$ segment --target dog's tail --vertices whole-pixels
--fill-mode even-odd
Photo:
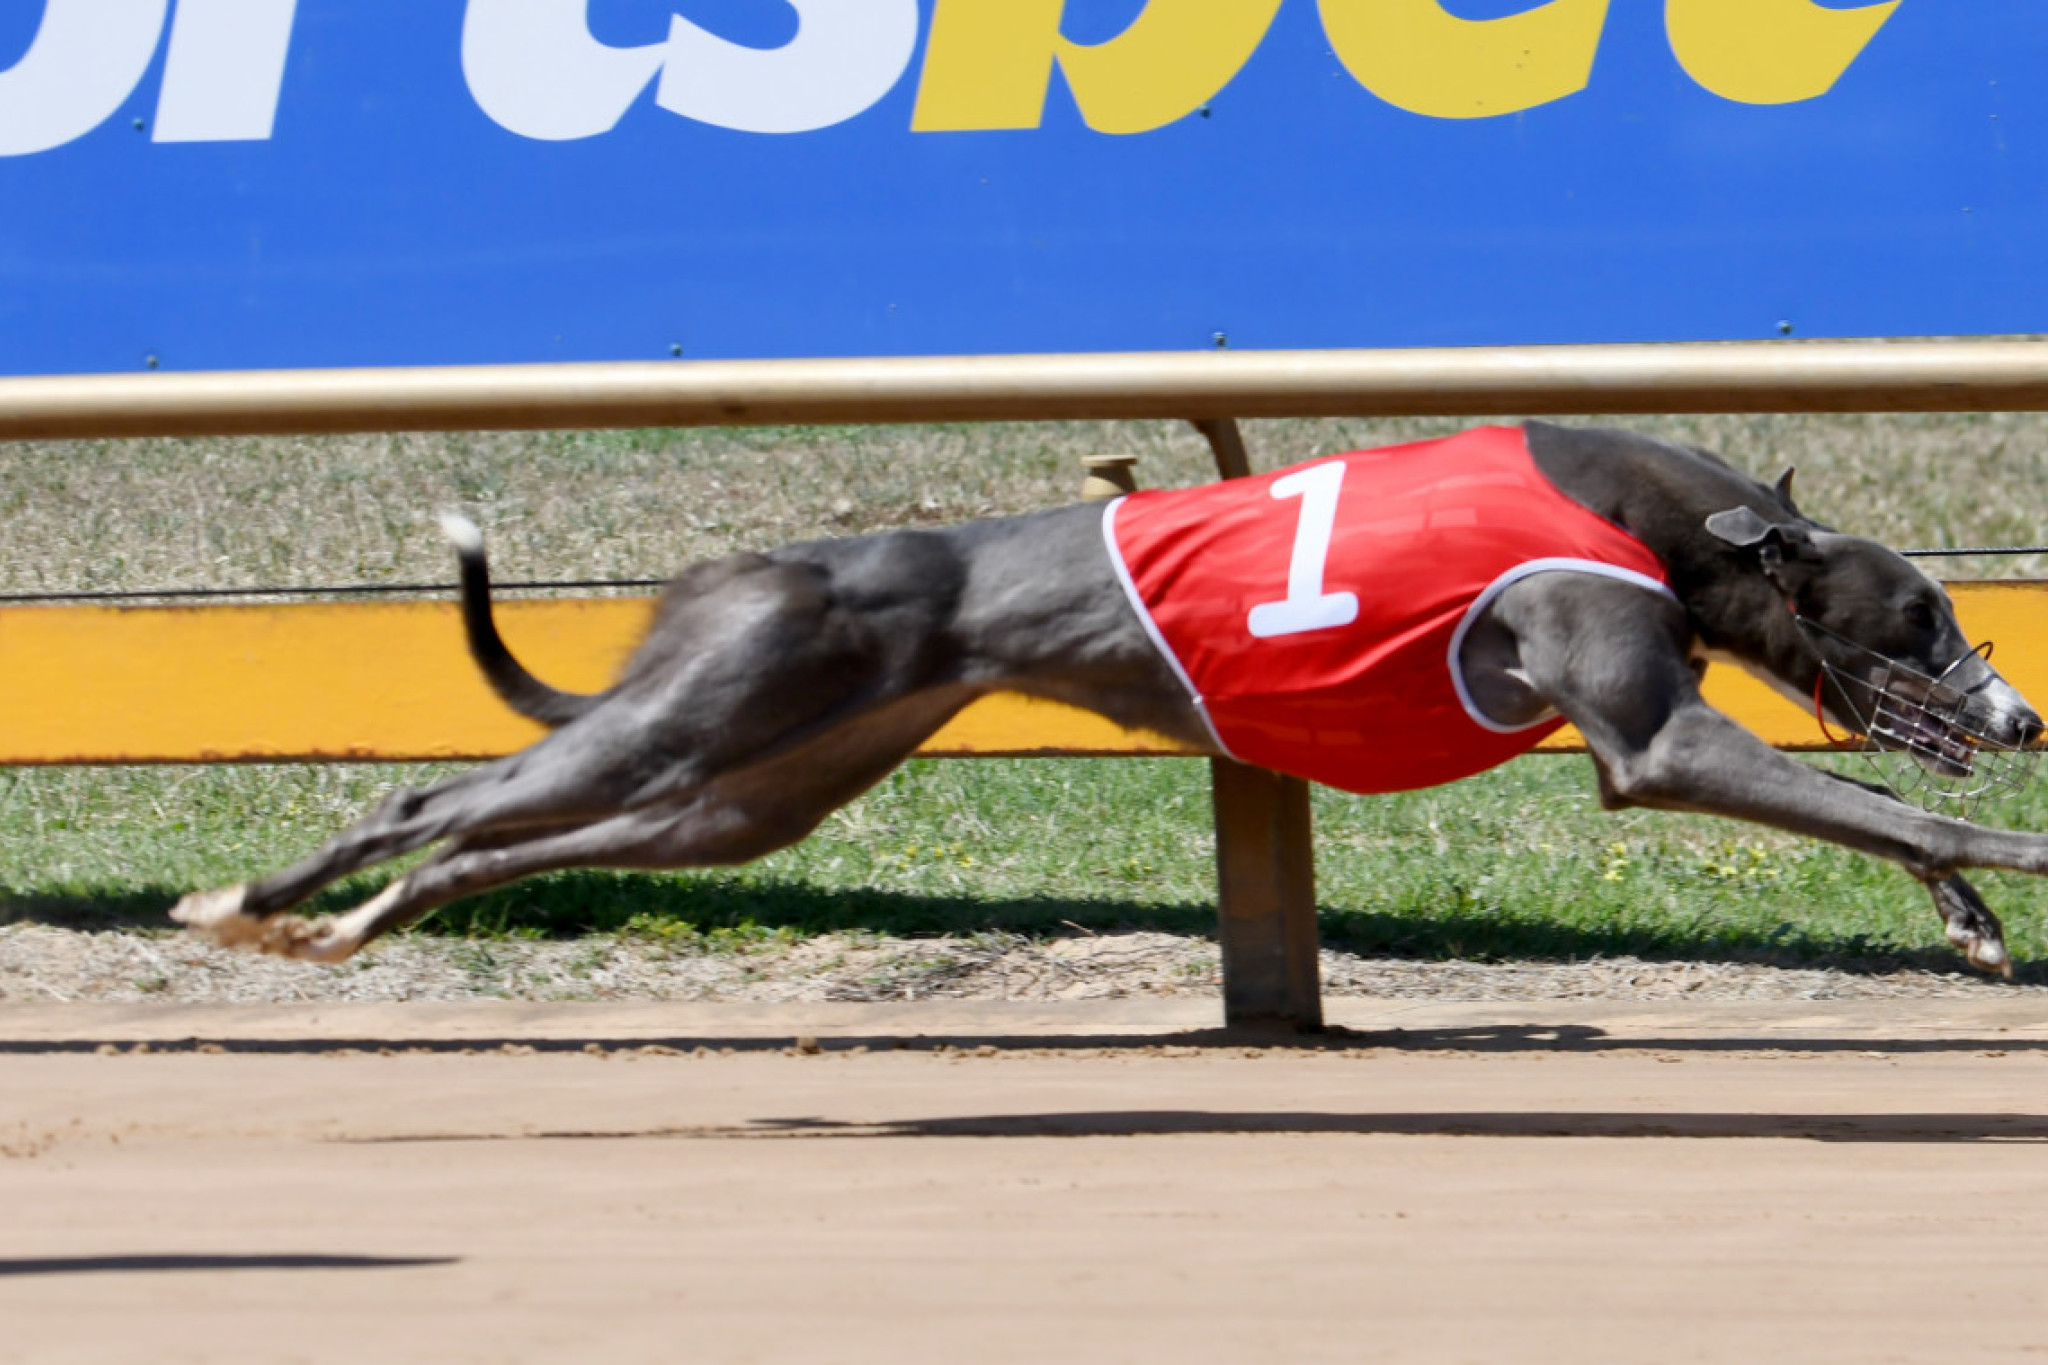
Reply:
[[[532,675],[512,654],[497,630],[493,615],[488,568],[482,534],[473,522],[457,513],[447,512],[439,517],[441,529],[456,549],[460,565],[462,613],[468,644],[473,657],[492,689],[510,708],[526,718],[554,729],[588,712],[599,698],[555,689]]]

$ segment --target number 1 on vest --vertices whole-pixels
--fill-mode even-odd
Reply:
[[[1332,540],[1340,490],[1347,466],[1339,460],[1298,470],[1276,481],[1269,492],[1277,500],[1300,496],[1302,503],[1289,565],[1286,599],[1254,605],[1248,613],[1247,626],[1253,637],[1264,639],[1349,625],[1358,617],[1359,601],[1354,592],[1328,593],[1323,591],[1326,562]]]

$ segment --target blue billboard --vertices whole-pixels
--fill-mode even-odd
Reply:
[[[557,361],[1582,342],[2048,332],[2048,18],[2029,0],[914,0],[19,0],[0,9],[0,374]]]

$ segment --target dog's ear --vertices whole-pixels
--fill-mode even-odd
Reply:
[[[1774,491],[1787,509],[1795,515],[1801,515],[1792,497],[1792,488],[1796,467],[1787,467],[1774,485]]]
[[[1813,542],[1806,528],[1800,524],[1773,522],[1745,505],[1711,514],[1705,521],[1706,529],[1718,539],[1740,548],[1755,548],[1767,572],[1773,572],[1806,555],[1812,550]]]
[[[1704,522],[1707,530],[1722,541],[1740,547],[1750,547],[1763,542],[1775,526],[1748,506],[1739,506],[1709,515]]]

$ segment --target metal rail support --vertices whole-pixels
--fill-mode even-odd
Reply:
[[[1310,797],[1307,781],[1224,759],[1210,760],[1217,845],[1219,921],[1226,1026],[1317,1031],[1323,1028]],[[1244,477],[1251,473],[1248,452],[1234,419],[1205,419],[1194,423],[1208,440],[1223,478]]]

